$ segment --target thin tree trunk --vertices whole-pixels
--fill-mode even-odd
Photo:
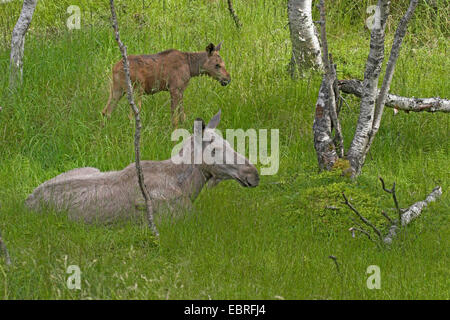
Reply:
[[[290,69],[291,75],[294,75],[296,68],[300,74],[304,74],[304,71],[312,69],[322,69],[321,50],[317,35],[316,34],[312,18],[312,0],[288,0],[288,15],[290,34],[292,45],[292,56],[290,64]]]
[[[134,143],[135,147],[135,162],[139,185],[145,201],[147,215],[149,226],[156,237],[160,236],[154,223],[153,214],[153,209],[150,200],[150,196],[146,187],[140,161],[140,140],[141,122],[138,108],[136,107],[133,96],[133,88],[131,82],[129,68],[129,63],[127,55],[127,49],[120,39],[116,14],[114,6],[114,0],[110,0],[110,4],[113,26],[115,34],[115,37],[122,55],[126,81],[127,85],[127,97],[135,117],[135,139]]]
[[[227,0],[229,12],[233,19],[237,28],[241,28],[242,25],[233,7],[232,0]]]
[[[384,57],[384,49],[385,29],[389,10],[390,0],[379,0],[377,7],[374,24],[371,31],[370,49],[365,71],[363,85],[363,93],[360,106],[360,111],[355,134],[349,150],[347,156],[350,163],[349,173],[353,178],[360,174],[363,165],[365,160],[366,152],[366,147],[369,140],[369,135],[372,129],[375,108],[375,104],[377,97],[377,89],[378,81]]]
[[[336,110],[336,100],[334,88],[334,84],[336,80],[336,75],[335,68],[329,58],[326,34],[325,5],[324,0],[320,0],[320,14],[321,18],[320,23],[321,27],[322,55],[322,61],[325,71],[319,92],[316,107],[315,117],[313,126],[314,136],[314,145],[316,152],[320,169],[330,170],[339,158],[343,156],[343,139],[341,129]],[[335,139],[332,138],[332,131],[333,127],[335,131]]]
[[[369,134],[369,139],[364,152],[364,156],[368,153],[377,132],[378,132],[385,104],[390,87],[396,64],[400,51],[402,42],[406,32],[408,23],[412,16],[418,3],[418,0],[411,0],[408,10],[402,18],[396,30],[394,38],[394,42],[391,49],[390,55],[381,89],[378,95],[375,106],[374,117],[372,128]]]
[[[23,75],[23,61],[24,51],[25,37],[33,16],[33,14],[37,4],[37,0],[24,0],[21,12],[18,20],[13,30],[11,42],[10,65],[10,74],[9,85],[12,90],[22,83]]]
[[[385,106],[407,112],[432,112],[430,113],[439,112],[450,113],[450,100],[438,97],[426,98],[404,97],[393,94],[387,94]],[[355,79],[348,80],[339,80],[338,83],[339,90],[345,93],[352,94],[360,98],[363,90],[362,81]]]

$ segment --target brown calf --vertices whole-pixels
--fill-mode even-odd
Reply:
[[[211,42],[206,48],[206,51],[198,52],[181,52],[174,49],[168,50],[152,55],[131,55],[128,57],[130,66],[130,74],[131,80],[139,94],[139,108],[141,108],[141,100],[142,94],[153,94],[162,91],[169,91],[171,96],[172,123],[176,128],[179,120],[184,121],[185,116],[182,104],[183,93],[192,77],[203,75],[208,75],[217,80],[224,86],[230,83],[231,79],[230,75],[225,68],[224,62],[218,53],[220,49],[222,42],[215,47]],[[123,60],[121,60],[114,65],[111,89],[108,103],[101,113],[109,117],[119,101],[126,92],[126,87],[125,74],[123,68]]]

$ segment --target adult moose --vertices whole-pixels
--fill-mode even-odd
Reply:
[[[141,107],[142,94],[153,94],[162,91],[169,91],[171,96],[171,102],[172,122],[174,127],[177,127],[179,121],[183,122],[185,118],[184,110],[182,105],[183,93],[187,86],[191,78],[201,75],[207,75],[219,81],[223,87],[230,83],[231,79],[230,75],[225,68],[225,64],[219,53],[222,42],[215,46],[211,43],[206,47],[206,51],[196,52],[183,52],[173,49],[168,50],[152,55],[132,55],[128,56],[130,67],[130,78],[139,95],[139,110]],[[123,60],[119,60],[113,67],[110,95],[107,104],[101,113],[109,117],[121,98],[126,92],[126,87],[125,76],[123,66]]]
[[[188,208],[195,199],[206,183],[214,185],[223,180],[233,179],[239,182],[243,187],[256,187],[259,183],[259,175],[257,169],[242,155],[233,150],[230,144],[214,131],[220,121],[220,112],[211,119],[206,127],[200,118],[202,125],[196,133],[185,140],[179,153],[174,154],[170,159],[162,161],[142,161],[141,165],[154,212],[167,212],[176,213],[178,209]],[[141,217],[144,200],[138,185],[138,181],[134,162],[121,171],[101,172],[95,168],[83,168],[75,169],[59,175],[37,187],[27,199],[26,204],[30,209],[41,211],[43,207],[49,207],[58,211],[67,211],[70,218],[87,222],[113,222],[119,220],[135,219]],[[204,155],[201,162],[196,162],[194,153],[200,151]],[[195,145],[199,139],[201,144]]]

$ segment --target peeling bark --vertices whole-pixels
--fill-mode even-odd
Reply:
[[[422,112],[422,111],[434,113],[435,112],[439,112],[450,113],[450,100],[439,98],[441,97],[426,98],[404,97],[393,94],[387,94],[385,106],[407,112]],[[340,90],[345,93],[352,94],[358,97],[362,97],[362,83],[360,80],[353,79],[349,80],[339,80],[338,85]]]
[[[156,237],[160,236],[154,223],[153,210],[150,200],[150,196],[146,187],[140,161],[140,139],[141,123],[139,111],[135,104],[133,96],[133,88],[131,83],[129,67],[129,63],[127,55],[127,49],[120,39],[116,14],[114,6],[114,0],[110,0],[110,4],[113,28],[115,33],[115,37],[122,55],[125,74],[125,78],[127,86],[127,97],[135,117],[135,139],[134,143],[135,149],[135,162],[139,185],[143,196],[144,197],[148,221],[149,226]]]
[[[331,129],[332,124],[328,104],[330,93],[326,78],[324,77],[319,91],[313,127],[314,137],[314,145],[318,159],[319,169],[331,170],[335,163],[339,159],[332,136]]]
[[[321,29],[322,51],[323,49],[322,61],[325,71],[319,92],[316,107],[315,117],[313,126],[314,136],[314,144],[320,169],[331,170],[338,159],[343,156],[343,139],[340,125],[337,114],[336,105],[336,100],[334,86],[336,82],[336,72],[335,67],[330,61],[328,53],[328,48],[326,34],[325,7],[324,0],[320,0],[320,7],[321,19],[320,21]],[[332,138],[332,131],[334,127],[336,137]]]
[[[290,34],[292,45],[292,56],[289,68],[292,76],[294,75],[296,66],[300,74],[303,74],[305,70],[314,69],[322,70],[321,50],[317,35],[316,34],[312,18],[312,0],[288,0],[288,14]]]
[[[21,12],[18,20],[13,30],[12,35],[11,43],[10,64],[10,75],[9,84],[10,88],[14,89],[18,85],[22,83],[23,75],[23,62],[25,39],[26,34],[31,22],[33,15],[35,9],[37,4],[37,0],[24,0]]]
[[[366,149],[369,139],[369,135],[372,129],[375,109],[375,104],[377,97],[377,85],[384,57],[384,49],[385,29],[389,10],[390,0],[379,0],[377,7],[379,14],[375,15],[375,20],[371,32],[370,49],[366,65],[363,84],[363,93],[361,98],[360,111],[355,133],[353,140],[347,154],[347,158],[350,163],[350,175],[354,178],[360,173],[365,160],[366,153]]]

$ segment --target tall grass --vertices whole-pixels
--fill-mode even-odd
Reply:
[[[0,261],[0,297],[7,299],[77,298],[200,299],[272,299],[276,296],[292,299],[418,299],[448,299],[449,227],[449,117],[442,114],[394,114],[386,109],[381,127],[360,178],[354,183],[334,173],[318,173],[311,128],[320,80],[318,76],[292,81],[286,71],[290,50],[285,1],[234,1],[234,7],[243,24],[241,31],[236,29],[223,1],[117,1],[121,37],[131,54],[157,52],[169,48],[191,51],[203,50],[209,42],[224,41],[221,54],[233,79],[229,87],[222,87],[212,79],[202,77],[191,80],[184,99],[187,120],[183,127],[190,129],[195,118],[202,117],[206,120],[222,108],[221,128],[280,129],[280,170],[276,176],[263,176],[259,187],[248,191],[231,180],[201,192],[192,211],[175,220],[163,220],[158,224],[162,239],[156,245],[145,223],[103,226],[76,223],[57,213],[34,214],[24,209],[23,200],[36,186],[60,173],[77,167],[92,166],[104,170],[119,170],[133,161],[133,123],[128,120],[128,106],[124,99],[107,123],[99,115],[108,97],[110,68],[120,57],[109,23],[109,9],[106,1],[52,1],[40,0],[26,42],[23,86],[15,93],[8,91],[9,36],[20,11],[20,0],[0,5],[0,36],[4,41],[0,51],[0,163],[0,226],[14,263],[9,269]],[[412,23],[398,62],[391,91],[404,96],[449,96],[448,21],[448,3],[437,0],[438,9],[421,4]],[[362,236],[354,240],[348,232],[353,217],[339,198],[343,190],[365,215],[382,228],[386,226],[380,212],[394,206],[390,198],[381,192],[377,179],[380,174],[389,184],[396,180],[400,206],[405,207],[422,198],[438,183],[445,191],[439,202],[433,204],[396,241],[390,250],[380,250]],[[369,47],[369,31],[364,27],[366,2],[340,1],[329,7],[329,45],[337,64],[339,78],[362,78]],[[174,143],[170,141],[171,125],[168,93],[160,93],[143,100],[142,158],[160,160],[169,158]],[[348,97],[341,116],[346,145],[350,144],[358,114],[358,99]],[[82,30],[68,31],[65,26],[68,5],[80,5],[82,16]],[[79,265],[82,272],[82,290],[69,290],[66,285],[68,265]],[[382,285],[381,290],[369,290],[366,285],[368,265],[380,265]],[[395,2],[387,40],[389,46],[397,23],[407,1]],[[341,272],[337,271],[329,255],[337,256]],[[338,210],[325,209],[334,205]]]

